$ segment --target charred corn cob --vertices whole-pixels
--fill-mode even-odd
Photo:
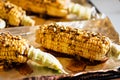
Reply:
[[[27,52],[29,47],[29,44],[28,46],[25,39],[21,39],[21,37],[17,36],[12,36],[11,34],[7,33],[1,33],[0,36],[1,40],[0,38],[0,59],[4,60],[8,60],[8,62],[17,62],[22,63],[27,61],[27,57],[25,56],[27,56]]]
[[[92,17],[93,13],[95,10],[93,8],[89,8],[81,5],[79,4],[74,3],[69,0],[33,0],[35,1],[31,0],[7,0],[15,4],[20,6],[24,9],[28,11],[34,12],[35,13],[39,13],[46,14],[51,16],[60,17],[65,17],[69,14],[75,14],[81,19],[90,19]]]
[[[108,57],[106,56],[110,48],[110,42],[109,38],[106,37],[101,35],[102,34],[87,31],[75,28],[65,26],[61,26],[57,24],[52,23],[50,24],[49,24],[41,26],[40,27],[36,32],[36,42],[38,43],[45,48],[55,51],[79,57],[79,56],[82,57],[86,58],[92,61],[95,60],[99,60],[101,61],[106,59]]]
[[[51,68],[60,72],[61,72],[65,71],[62,69],[62,65],[60,63],[55,57],[50,54],[43,52],[38,49],[36,49],[28,44],[26,40],[19,36],[14,36],[9,33],[1,33],[0,36],[0,60],[4,60],[10,63],[11,62],[21,63],[25,63],[29,60],[31,60],[40,65],[40,66],[44,66],[50,68]]]
[[[19,25],[26,26],[33,26],[35,22],[34,23],[34,19],[33,21],[29,16],[26,16],[26,14],[24,10],[22,10],[22,8],[15,5],[9,2],[4,2],[0,0],[0,18],[4,19],[9,22],[6,24],[9,24],[13,26],[21,26]]]
[[[8,0],[11,2],[17,5],[22,7],[24,9],[28,11],[33,11],[31,12],[46,14],[59,17],[63,17],[67,15],[67,11],[66,10],[63,6],[64,5],[61,5],[62,0],[61,1],[59,0]],[[60,14],[55,14],[58,13]]]

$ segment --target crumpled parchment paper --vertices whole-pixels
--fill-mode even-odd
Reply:
[[[106,36],[110,38],[112,42],[117,43],[115,44],[119,44],[119,34],[115,31],[114,27],[111,22],[109,18],[107,17],[105,17],[100,19],[94,20],[77,21],[65,22],[57,22],[57,24],[70,26],[72,27],[81,28],[81,29],[93,31],[101,33]],[[57,57],[58,59],[61,63],[66,71],[68,71],[69,74],[75,74],[86,71],[102,70],[113,69],[119,66],[120,66],[120,61],[116,61],[112,58],[111,58],[105,62],[100,64],[94,65],[88,65],[81,61],[82,62],[74,60],[73,58],[69,58]],[[15,79],[20,78],[33,76],[38,75],[52,75],[56,74],[56,73],[52,71],[38,66],[34,66],[34,63],[32,62],[28,62],[29,65],[33,68],[34,72],[30,75],[25,76],[20,74],[15,70],[11,70],[7,72],[2,71],[1,73],[0,71],[0,79],[8,80],[11,79]],[[38,46],[35,41],[35,33],[36,29],[40,26],[38,25],[39,26],[27,27],[22,27],[8,28],[1,30],[0,31],[1,32],[8,32],[8,31],[15,35],[20,35],[29,41],[31,45],[35,46],[33,47],[38,47]]]

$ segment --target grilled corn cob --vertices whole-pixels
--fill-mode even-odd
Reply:
[[[69,0],[33,0],[35,1],[31,0],[7,0],[17,5],[22,7],[24,9],[28,11],[34,12],[35,13],[39,13],[46,14],[51,16],[60,17],[65,17],[69,14],[75,14],[81,19],[90,19],[94,13],[92,12],[96,11],[92,8],[89,8],[81,5],[79,4],[74,3]]]
[[[43,52],[38,49],[36,49],[28,44],[26,40],[19,36],[14,36],[9,33],[1,33],[0,36],[0,60],[4,60],[10,63],[11,62],[21,63],[25,63],[29,60],[31,60],[40,65],[40,66],[44,66],[50,68],[51,68],[60,72],[61,72],[65,71],[62,69],[62,65],[60,63],[55,57],[50,54]]]
[[[63,0],[59,1],[61,0],[7,0],[17,5],[22,7],[24,9],[28,11],[33,11],[31,12],[46,14],[59,17],[63,17],[67,15],[67,11],[66,10],[60,2],[64,1]],[[55,14],[58,13],[60,14]]]
[[[26,14],[24,10],[22,10],[22,8],[15,5],[9,2],[4,2],[0,0],[0,18],[4,19],[9,22],[6,24],[9,24],[13,26],[21,26],[19,25],[26,26],[33,26],[35,22],[34,23],[34,19],[33,21],[29,16],[26,16]]]
[[[64,26],[52,23],[50,24],[49,24],[41,26],[40,27],[36,32],[36,42],[40,44],[42,47],[55,51],[79,57],[79,56],[82,57],[86,58],[92,61],[94,60],[98,60],[101,61],[106,59],[107,57],[106,55],[110,48],[110,42],[109,38],[106,37],[101,35],[102,34],[87,31],[75,28]]]
[[[27,54],[26,51],[27,53],[29,46],[29,44],[28,46],[25,39],[22,39],[18,36],[12,36],[11,34],[7,33],[1,33],[0,36],[1,40],[0,38],[0,59],[7,60],[9,61],[7,62],[16,62],[23,63],[27,61],[27,56],[26,58]]]

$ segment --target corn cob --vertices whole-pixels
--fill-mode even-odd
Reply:
[[[36,49],[28,44],[26,40],[19,36],[14,36],[9,33],[1,33],[0,36],[0,60],[4,60],[10,63],[14,62],[19,63],[25,63],[29,60],[31,60],[40,65],[40,66],[44,66],[58,71],[59,72],[63,72],[64,70],[62,69],[62,65],[60,63],[55,57],[50,54],[43,52],[38,49]]]
[[[78,20],[79,18],[82,19],[86,19],[97,18],[96,14],[97,16],[97,14],[94,7],[91,8],[83,6],[79,4],[77,4],[71,3],[71,4],[68,9],[69,9],[69,13],[76,14],[78,16]]]
[[[48,14],[54,16],[62,17],[66,16],[67,12],[66,10],[59,2],[63,1],[61,0],[62,1],[58,0],[53,0],[55,1],[51,0],[7,0],[10,1],[10,2],[22,7],[24,9],[28,11],[31,11],[37,13]],[[58,13],[60,14],[56,14],[56,12]]]
[[[65,17],[70,14],[74,14],[76,15],[81,19],[90,19],[95,12],[96,11],[92,8],[86,7],[79,4],[74,3],[69,0],[33,0],[35,1],[31,0],[7,0],[17,5],[22,7],[24,9],[28,11],[34,12],[35,13],[46,14],[51,16],[60,17]]]
[[[12,36],[11,34],[7,33],[1,33],[0,36],[1,40],[0,38],[0,59],[7,60],[9,61],[7,62],[17,62],[22,63],[27,61],[27,56],[26,58],[27,54],[26,51],[28,50],[29,46],[29,44],[28,46],[25,39],[22,39],[18,36]]]
[[[13,26],[21,26],[19,25],[26,26],[33,26],[35,22],[34,23],[34,19],[33,21],[29,16],[26,16],[26,14],[24,10],[22,10],[22,8],[15,5],[9,2],[6,2],[0,1],[0,18],[4,19],[9,22],[6,24],[9,24]]]
[[[52,23],[50,24],[44,25],[40,26],[40,27],[36,32],[36,42],[40,44],[42,47],[55,51],[70,55],[76,56],[79,57],[83,57],[89,59],[90,61],[97,60],[101,61],[106,59],[107,57],[106,55],[110,48],[110,42],[109,38],[106,37],[101,35],[102,34],[87,31],[79,29],[66,26],[59,25],[57,24]]]

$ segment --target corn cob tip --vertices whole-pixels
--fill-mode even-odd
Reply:
[[[0,19],[0,29],[2,29],[6,27],[6,22],[2,19]]]
[[[111,52],[110,56],[116,58],[114,59],[120,60],[120,45],[119,45],[115,43],[111,43]]]
[[[35,25],[35,21],[31,18],[29,17],[31,16],[23,16],[23,18],[21,20],[21,25],[28,26],[34,26]]]
[[[42,51],[39,49],[35,49],[35,48],[31,46],[31,48],[29,50],[28,55],[29,59],[30,59],[35,62],[39,64],[41,66],[50,68],[55,70],[59,72],[57,73],[66,73],[67,75],[67,73],[63,68],[63,67],[59,61],[58,62],[57,58],[52,55],[48,53],[46,53]]]
[[[77,15],[79,19],[88,19],[95,18],[97,13],[96,12],[95,8],[93,7],[87,7],[76,3],[72,3],[69,7],[68,9],[69,13],[71,13]]]

